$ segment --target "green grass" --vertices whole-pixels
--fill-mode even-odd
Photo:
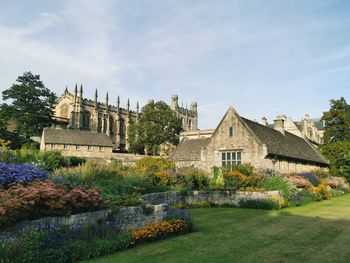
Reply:
[[[193,209],[193,216],[197,230],[193,233],[149,244],[142,245],[111,255],[84,262],[108,263],[121,262],[125,263],[132,262],[232,262],[344,262],[350,262],[350,194],[327,201],[312,203],[303,207],[289,208],[277,211],[271,211],[231,208],[215,208]]]

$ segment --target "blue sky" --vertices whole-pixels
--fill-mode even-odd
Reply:
[[[101,102],[105,100],[105,92],[109,92],[110,102],[115,102],[117,95],[121,95],[121,103],[125,105],[128,97],[135,108],[137,99],[143,105],[150,98],[170,102],[171,94],[178,94],[184,105],[197,100],[200,118],[199,123],[200,128],[214,128],[231,104],[242,116],[259,120],[265,115],[271,123],[275,116],[283,113],[298,121],[307,112],[312,117],[319,117],[329,106],[329,99],[343,96],[350,101],[350,1],[301,0],[297,1],[277,1],[192,0],[176,1],[158,0],[98,1],[78,0],[66,1],[16,0],[6,1],[2,0],[0,12],[0,91],[7,89],[26,70],[40,75],[46,86],[58,94],[62,93],[66,85],[71,91],[76,82],[83,84],[86,97],[93,98],[94,90],[98,88]]]

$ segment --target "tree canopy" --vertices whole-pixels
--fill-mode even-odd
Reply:
[[[132,124],[129,128],[129,135],[130,151],[136,153],[142,153],[146,150],[148,154],[155,155],[159,154],[160,145],[164,143],[178,144],[179,140],[179,134],[182,128],[181,119],[177,117],[174,111],[164,102],[160,101],[155,103],[153,102],[147,104],[142,110],[142,115],[139,121]]]
[[[320,146],[323,154],[327,157],[331,164],[331,170],[338,175],[346,176],[350,180],[350,106],[342,96],[339,100],[330,100],[330,109],[324,113],[322,118],[325,122],[324,144]]]
[[[39,75],[34,75],[30,72],[26,72],[21,76],[19,76],[14,84],[8,89],[2,92],[4,102],[9,100],[9,104],[5,103],[1,105],[1,116],[6,116],[7,120],[12,120],[16,122],[16,131],[24,142],[29,140],[30,136],[40,135],[44,127],[48,127],[54,124],[52,107],[56,99],[56,95],[47,88],[46,88],[41,80]]]
[[[342,96],[340,99],[336,100],[333,99],[329,101],[331,106],[329,110],[325,112],[322,118],[325,122],[325,128],[324,139],[325,143],[330,143],[334,142],[350,140],[350,106]]]

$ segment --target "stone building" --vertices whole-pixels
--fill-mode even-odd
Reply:
[[[285,130],[295,135],[308,140],[313,144],[317,146],[323,143],[324,127],[324,123],[319,119],[311,119],[307,113],[301,121],[293,121],[289,116],[287,119],[286,115],[279,115],[277,118],[283,119],[284,121]],[[262,124],[273,128],[273,124],[269,125],[266,118],[263,116],[261,123]]]
[[[137,101],[136,111],[130,110],[130,103],[128,98],[126,108],[122,108],[120,104],[120,98],[118,97],[115,105],[110,105],[109,100],[108,93],[106,94],[105,103],[98,102],[98,95],[96,89],[94,100],[85,99],[83,96],[83,88],[81,85],[79,92],[76,84],[74,94],[71,94],[66,87],[64,94],[59,99],[54,109],[55,117],[61,128],[75,130],[84,130],[96,134],[105,134],[111,138],[114,150],[127,151],[129,147],[128,136],[128,129],[131,124],[138,121],[141,116],[139,104]],[[182,119],[183,125],[183,130],[187,131],[196,130],[198,124],[197,107],[197,103],[193,102],[190,109],[178,106],[178,95],[173,95],[171,108],[175,111],[177,116]]]
[[[215,130],[195,131],[182,133],[181,137],[182,139],[176,150],[170,158],[174,161],[178,167],[194,167],[208,171],[211,171],[214,166],[231,168],[233,164],[250,163],[257,168],[269,169],[273,169],[283,172],[296,172],[307,171],[323,168],[327,169],[329,165],[328,161],[321,155],[317,148],[312,145],[307,139],[289,132],[285,128],[285,117],[279,117],[275,119],[273,128],[241,117],[231,106]]]
[[[85,131],[65,129],[45,128],[41,137],[40,150],[44,151],[53,150],[57,150],[61,151],[63,156],[72,156],[92,158],[109,160],[112,156],[113,145],[109,136],[105,134],[101,133],[95,134],[89,131]]]

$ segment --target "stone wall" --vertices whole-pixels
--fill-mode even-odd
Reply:
[[[143,211],[141,207],[125,207],[121,208],[117,211],[107,210],[78,214],[65,217],[47,217],[35,220],[30,220],[23,221],[1,230],[0,233],[0,242],[11,238],[15,238],[17,233],[27,230],[43,230],[56,229],[60,227],[67,226],[74,228],[79,225],[89,223],[96,223],[100,221],[106,221],[110,218],[113,218],[116,222],[117,227],[122,231],[124,231],[130,228],[139,228],[149,223],[161,221],[168,216],[168,205],[164,204],[154,205],[154,209],[153,213],[147,215]]]
[[[123,165],[127,165],[134,166],[136,162],[146,156],[144,155],[140,155],[124,153],[113,153],[111,158],[121,162]]]
[[[268,199],[272,197],[279,199],[283,199],[278,191],[262,192],[220,190],[216,191],[199,191],[177,192],[168,192],[154,193],[141,196],[142,199],[153,206],[153,212],[146,215],[141,207],[121,207],[117,211],[107,210],[78,214],[65,217],[47,217],[35,220],[26,220],[0,230],[0,242],[6,240],[16,237],[19,232],[27,230],[43,230],[56,229],[63,226],[74,227],[82,224],[91,223],[95,223],[113,218],[121,232],[131,228],[136,229],[152,222],[158,222],[163,220],[174,212],[170,207],[176,205],[184,206],[202,202],[207,202],[212,204],[238,206],[240,200],[245,200]]]
[[[245,191],[217,190],[219,191],[199,191],[177,192],[169,192],[155,193],[144,195],[141,198],[145,201],[153,205],[162,204],[166,203],[170,206],[177,205],[181,205],[183,206],[190,205],[201,202],[206,202],[218,205],[222,205],[227,204],[234,206],[238,206],[240,200],[245,200],[268,199],[273,197],[279,200],[283,198],[278,191],[257,192]]]

